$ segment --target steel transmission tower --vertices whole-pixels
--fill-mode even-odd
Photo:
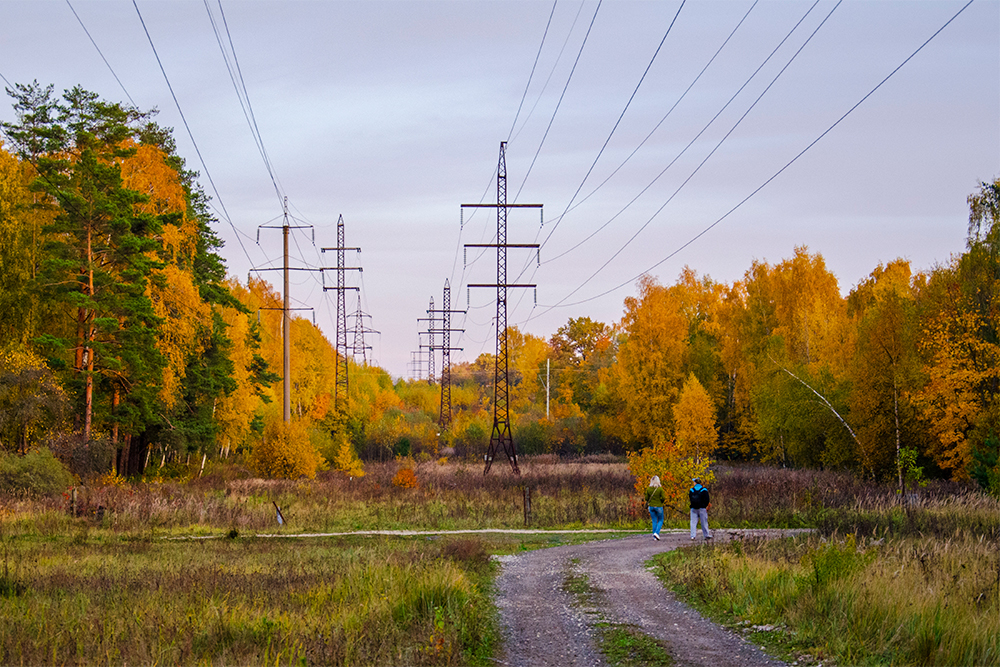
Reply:
[[[439,418],[439,425],[442,430],[447,428],[451,422],[451,385],[450,362],[450,351],[464,349],[451,347],[450,336],[451,332],[464,332],[464,329],[451,329],[451,313],[458,313],[464,314],[468,311],[457,311],[451,309],[451,288],[447,278],[444,283],[442,309],[438,310],[433,309],[433,299],[429,311],[433,323],[435,315],[439,314],[441,318],[441,328],[431,332],[442,334],[442,344],[436,348],[432,348],[430,352],[433,356],[434,349],[442,350],[442,361],[440,381],[441,385],[441,402]]]
[[[495,284],[469,284],[468,288],[477,287],[495,288],[497,292],[497,332],[494,383],[494,417],[491,437],[486,456],[484,475],[488,473],[498,448],[502,448],[508,459],[515,475],[520,475],[515,446],[512,437],[509,412],[509,351],[507,325],[507,293],[510,288],[535,288],[534,284],[507,284],[507,248],[539,248],[539,244],[507,244],[507,211],[511,208],[542,208],[543,204],[507,204],[506,162],[505,157],[506,142],[501,142],[497,175],[497,204],[463,204],[462,207],[479,208],[497,208],[497,244],[465,244],[465,247],[497,248],[497,279]]]
[[[358,297],[357,311],[354,316],[355,320],[354,327],[354,341],[351,350],[353,355],[357,360],[357,355],[361,355],[363,365],[367,365],[367,351],[373,348],[365,343],[365,334],[379,334],[380,332],[364,325],[364,318],[371,318],[371,315],[363,312],[361,305],[361,297],[359,292]]]
[[[437,312],[434,307],[434,299],[430,296],[429,306],[426,312],[431,316],[427,318],[417,318],[418,322],[428,321],[428,330],[419,334],[428,336],[428,343],[425,345],[420,342],[419,346],[420,350],[427,349],[428,384],[433,384],[434,380],[434,352],[436,348],[435,343],[435,330],[434,325],[436,321],[434,314]]]
[[[345,286],[345,271],[362,271],[361,267],[345,267],[345,252],[350,251],[361,252],[361,247],[346,247],[343,215],[339,215],[337,230],[337,247],[323,247],[320,252],[337,251],[337,267],[323,267],[322,271],[333,270],[337,272],[337,287],[329,287],[325,285],[325,273],[323,273],[324,279],[324,291],[336,290],[337,294],[336,339],[337,364],[335,374],[334,411],[338,412],[346,406],[348,391],[348,358],[346,300],[346,291],[353,290],[360,292],[360,288]]]

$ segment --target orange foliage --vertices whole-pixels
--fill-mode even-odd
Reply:
[[[401,488],[417,488],[419,483],[415,473],[411,468],[401,468],[395,475],[392,480],[392,484]]]
[[[667,440],[661,440],[652,446],[628,454],[629,469],[636,478],[635,488],[641,496],[653,476],[659,476],[667,503],[677,509],[682,508],[687,496],[687,491],[693,478],[698,477],[707,487],[714,479],[714,474],[709,470],[710,460],[706,458],[699,460],[686,456],[675,442]]]

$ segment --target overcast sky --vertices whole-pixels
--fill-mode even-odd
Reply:
[[[1000,174],[1000,1],[976,0],[832,130],[835,124],[961,10],[966,2],[752,1],[667,1],[379,2],[138,0],[138,7],[204,162],[195,150],[131,0],[0,0],[0,73],[7,83],[38,81],[61,90],[80,84],[105,98],[160,110],[158,122],[174,128],[179,150],[213,199],[228,268],[243,282],[252,267],[281,266],[281,231],[256,227],[280,222],[284,195],[296,224],[315,227],[293,232],[293,266],[331,266],[336,256],[317,249],[336,245],[336,221],[344,215],[347,246],[361,246],[346,284],[360,286],[375,360],[396,377],[407,377],[430,297],[441,309],[443,281],[450,281],[456,314],[453,362],[494,351],[495,292],[464,285],[496,282],[496,250],[469,250],[467,266],[462,244],[493,242],[497,215],[490,209],[460,211],[461,203],[495,203],[499,142],[507,141],[507,203],[544,203],[544,226],[536,209],[513,209],[508,216],[508,243],[541,243],[539,267],[532,250],[509,249],[507,280],[539,286],[511,293],[508,322],[546,338],[573,316],[615,323],[638,275],[648,271],[670,285],[685,265],[720,282],[738,281],[754,260],[778,263],[802,245],[823,255],[845,294],[879,264],[904,256],[922,271],[964,250],[968,194]],[[323,292],[318,274],[294,273],[291,294],[297,307],[314,307],[318,323],[334,341],[336,292]],[[237,96],[212,20],[233,66],[231,43],[278,187],[273,184]],[[9,100],[0,106],[0,120],[14,120]],[[358,302],[349,292],[346,309],[353,315]],[[264,274],[280,287],[280,272]]]

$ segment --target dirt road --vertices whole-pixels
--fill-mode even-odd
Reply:
[[[498,580],[498,603],[504,630],[505,653],[501,664],[529,667],[548,665],[563,667],[605,665],[603,657],[594,643],[594,617],[579,608],[572,595],[561,589],[569,569],[588,575],[592,587],[600,592],[602,603],[601,613],[606,621],[632,624],[647,634],[667,643],[678,667],[698,666],[713,667],[776,666],[786,664],[769,657],[741,637],[705,619],[698,613],[675,599],[643,564],[653,555],[692,543],[686,531],[682,533],[663,533],[659,542],[646,535],[550,548],[502,558],[502,570]],[[737,535],[773,536],[786,535],[793,531],[767,530],[739,531],[717,530],[715,542],[726,541]]]

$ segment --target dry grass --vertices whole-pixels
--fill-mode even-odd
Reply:
[[[961,529],[948,538],[910,537],[870,540],[833,535],[828,538],[816,536],[778,542],[742,541],[711,549],[697,549],[665,557],[659,561],[664,579],[684,596],[725,623],[778,628],[764,636],[784,654],[847,665],[1000,665],[1000,556],[996,539]]]
[[[486,547],[468,540],[458,544],[391,541],[222,539],[201,541],[116,538],[105,533],[79,533],[65,539],[38,540],[3,525],[6,573],[0,582],[0,664],[354,664],[480,664],[489,660],[496,639],[488,593],[490,576]]]

